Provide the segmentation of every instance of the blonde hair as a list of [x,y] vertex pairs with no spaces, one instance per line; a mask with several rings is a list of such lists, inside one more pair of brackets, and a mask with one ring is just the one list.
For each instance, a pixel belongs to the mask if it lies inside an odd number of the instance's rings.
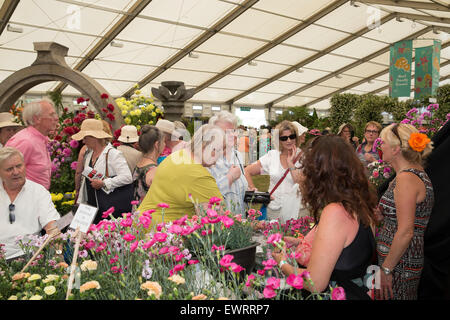
[[[287,120],[285,120],[281,122],[275,127],[275,130],[278,130],[278,133],[280,137],[283,130],[289,130],[293,133],[295,133],[296,137],[295,139],[296,143],[295,142],[296,147],[299,147],[300,143],[300,140],[298,134],[297,127],[291,122]],[[281,143],[275,143],[275,147],[276,146],[278,145],[277,150],[278,148],[280,152],[283,152],[283,148]]]
[[364,128],[365,131],[369,125],[370,126],[371,125],[376,127],[378,131],[378,133],[380,133],[382,129],[382,125],[379,123],[375,121],[371,121],[367,122]]
[[[431,152],[433,148],[432,142],[428,143],[424,150],[420,152],[413,150],[410,146],[408,141],[412,133],[419,133],[418,129],[412,125],[408,124],[397,124],[393,123],[382,130],[380,134],[380,138],[386,143],[393,147],[398,145],[401,149],[401,153],[404,158],[408,161],[414,163],[422,165],[424,160]],[[399,137],[394,133],[395,126]]]

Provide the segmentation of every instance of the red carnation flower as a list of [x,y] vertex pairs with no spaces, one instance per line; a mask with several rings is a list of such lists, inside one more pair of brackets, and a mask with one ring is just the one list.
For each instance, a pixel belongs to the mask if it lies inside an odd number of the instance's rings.
[[109,98],[108,94],[104,93],[102,95],[101,93],[101,98],[104,99],[108,99]]
[[86,101],[83,97],[80,97],[76,100],[77,104],[80,104]]
[[114,106],[112,104],[108,104],[107,108],[112,112],[114,111]]
[[56,135],[54,139],[58,141],[61,141],[62,140],[62,136],[58,135]]
[[117,139],[120,137],[121,133],[121,128],[114,131],[114,137]]
[[105,108],[100,109],[105,113],[108,113],[108,110]]
[[87,112],[87,117],[90,118],[95,118],[95,113],[94,112],[90,110],[90,111]]
[[121,145],[120,142],[116,141],[114,141],[113,144],[113,146],[117,148],[117,147]]
[[67,127],[63,129],[63,132],[66,134],[71,136],[71,135],[75,134],[73,127]]
[[115,119],[114,115],[112,113],[108,113],[110,114],[107,114],[107,117],[112,121],[116,120]]

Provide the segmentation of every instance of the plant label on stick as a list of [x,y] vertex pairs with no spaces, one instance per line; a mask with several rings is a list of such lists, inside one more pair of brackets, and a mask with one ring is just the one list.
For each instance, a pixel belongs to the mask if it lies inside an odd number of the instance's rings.
[[91,224],[95,217],[98,210],[98,208],[85,204],[80,204],[71,223],[69,227],[72,229],[76,230],[78,227],[80,232],[87,233]]

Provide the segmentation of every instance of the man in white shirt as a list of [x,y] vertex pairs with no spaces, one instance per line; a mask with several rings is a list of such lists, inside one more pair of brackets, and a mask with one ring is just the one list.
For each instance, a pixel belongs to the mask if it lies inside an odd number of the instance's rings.
[[53,204],[50,193],[41,185],[27,179],[25,174],[26,170],[23,155],[17,149],[10,147],[5,147],[0,150],[0,243],[5,244],[6,256],[7,260],[24,254],[20,246],[15,243],[15,239],[19,236],[27,236],[33,234],[38,234],[43,229],[49,234],[59,233],[56,222],[60,217]]

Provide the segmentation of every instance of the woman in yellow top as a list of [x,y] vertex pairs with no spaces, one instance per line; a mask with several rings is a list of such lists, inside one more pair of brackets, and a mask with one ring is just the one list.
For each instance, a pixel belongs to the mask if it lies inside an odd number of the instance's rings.
[[[152,215],[152,226],[156,225],[164,220],[164,222],[176,220],[186,215],[190,217],[195,214],[198,207],[207,208],[210,198],[215,197],[223,199],[215,180],[206,168],[215,164],[217,160],[222,154],[225,145],[224,142],[225,133],[219,127],[212,125],[202,125],[195,133],[190,143],[187,147],[171,154],[158,166],[151,186],[138,209],[140,213],[152,209],[156,210]],[[164,216],[163,218],[161,208],[157,205],[161,203],[165,203],[170,206],[164,209]]]

